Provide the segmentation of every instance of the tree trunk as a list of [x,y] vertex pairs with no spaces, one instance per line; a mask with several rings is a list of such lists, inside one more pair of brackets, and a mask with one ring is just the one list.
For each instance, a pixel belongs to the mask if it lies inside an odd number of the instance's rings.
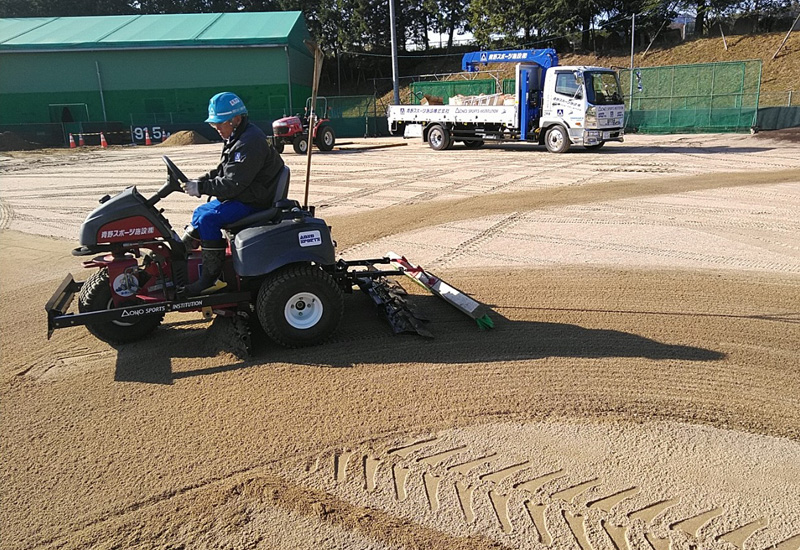
[[591,27],[591,17],[587,15],[583,17],[582,24],[581,48],[585,53],[591,49],[591,35],[590,31]]
[[695,35],[700,36],[705,35],[705,25],[707,10],[707,6],[705,0],[698,0],[697,7],[697,12],[695,22]]

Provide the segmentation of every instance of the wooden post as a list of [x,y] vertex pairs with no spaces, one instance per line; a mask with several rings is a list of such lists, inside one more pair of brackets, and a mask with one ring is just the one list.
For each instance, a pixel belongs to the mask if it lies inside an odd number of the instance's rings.
[[785,44],[790,34],[800,19],[800,15],[797,16],[799,17],[797,17],[784,38],[781,44],[774,54],[771,59],[774,60],[778,54]]

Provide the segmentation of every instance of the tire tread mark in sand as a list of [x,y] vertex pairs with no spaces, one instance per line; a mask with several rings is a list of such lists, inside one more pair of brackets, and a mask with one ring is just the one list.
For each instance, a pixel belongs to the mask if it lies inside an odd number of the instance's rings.
[[15,216],[14,210],[9,202],[0,197],[0,230],[4,230],[10,228],[11,222]]
[[770,547],[770,550],[797,550],[800,546],[800,534],[797,534],[778,543]]
[[422,474],[426,494],[430,511],[435,512],[439,510],[439,500],[438,496],[439,486],[441,480],[441,476],[437,476],[427,471]]
[[472,499],[474,488],[468,485],[464,482],[458,479],[455,483],[456,493],[466,523],[471,524],[475,522],[475,516]]
[[656,517],[666,510],[676,505],[680,502],[680,499],[675,498],[661,501],[647,506],[631,513],[627,516],[632,520],[640,519],[646,523],[650,523],[654,521]]
[[569,487],[552,494],[551,498],[562,500],[566,502],[574,502],[576,497],[594,487],[601,485],[601,483],[596,478],[591,480]]
[[669,525],[669,529],[674,530],[679,529],[698,538],[700,529],[714,518],[723,514],[725,511],[719,508],[714,508],[698,515],[675,522]]
[[551,534],[547,528],[545,517],[545,510],[548,505],[535,503],[527,499],[524,503],[526,509],[537,533],[538,541],[545,546],[551,546],[553,539]]
[[574,514],[567,510],[562,509],[561,514],[568,526],[570,531],[577,542],[581,550],[594,550],[587,538],[586,531],[586,523],[583,515],[579,514]]
[[[595,251],[602,250],[635,254],[667,259],[674,259],[711,264],[717,266],[731,266],[744,269],[766,269],[771,271],[788,272],[795,272],[799,267],[795,264],[782,262],[764,261],[757,260],[751,261],[744,258],[734,258],[707,253],[697,253],[689,251],[673,250],[643,246],[629,245],[623,244],[562,237],[540,234],[535,235],[510,233],[505,235],[520,244],[524,242],[535,244],[568,245]],[[450,263],[455,257],[464,255],[468,252],[467,248],[450,255],[436,260],[441,262],[440,266]]]
[[718,536],[715,540],[726,542],[732,544],[738,548],[742,548],[745,541],[755,532],[766,527],[768,522],[763,518],[761,518]]
[[517,212],[512,212],[501,220],[484,230],[462,242],[453,250],[449,251],[448,253],[435,259],[431,264],[440,267],[444,267],[461,257],[466,255],[476,250],[480,244],[494,238],[501,233],[507,228],[516,225],[520,220],[524,219],[524,215]]
[[512,494],[502,494],[497,491],[490,490],[488,494],[496,517],[504,533],[511,533],[513,530],[513,526],[508,511],[508,501],[511,495]]
[[638,487],[631,487],[631,488],[618,492],[608,496],[586,502],[586,506],[589,508],[597,508],[606,512],[609,514],[612,508],[624,500],[634,496],[642,490]]
[[[669,550],[673,538],[656,535],[666,529],[668,533],[680,532],[699,542],[731,545],[741,550],[749,536],[768,525],[764,517],[710,538],[700,534],[712,520],[723,515],[724,509],[717,507],[662,526],[661,531],[652,529],[664,522],[658,519],[663,513],[681,503],[681,498],[662,499],[624,514],[624,520],[615,520],[610,511],[621,503],[640,494],[641,488],[635,486],[609,493],[600,492],[581,504],[578,497],[603,486],[603,480],[596,478],[547,490],[548,483],[569,477],[563,469],[554,470],[510,485],[505,482],[521,472],[532,467],[528,460],[501,467],[489,467],[490,463],[500,457],[494,453],[448,465],[455,456],[471,454],[469,448],[465,445],[436,450],[438,438],[415,439],[387,450],[385,456],[376,456],[373,451],[361,454],[364,477],[363,489],[372,494],[381,495],[376,481],[379,468],[391,468],[394,501],[402,502],[408,500],[407,481],[412,478],[423,486],[424,500],[429,512],[446,512],[439,495],[444,486],[453,486],[456,498],[453,502],[459,508],[458,513],[466,524],[475,525],[477,517],[476,506],[490,505],[499,530],[507,536],[517,531],[535,535],[537,543],[551,548],[556,541],[552,525],[547,524],[554,516],[546,511],[553,508],[582,550],[597,550],[588,537],[589,523],[597,522],[595,533],[606,533],[606,543],[616,550],[630,550],[628,530],[637,523],[644,528],[644,540],[654,550]],[[509,504],[516,492],[521,490],[532,497],[521,501],[530,523],[523,531],[516,530]],[[334,455],[332,475],[336,484],[348,482],[345,470],[355,451],[341,451]],[[796,550],[800,537],[800,533],[772,546],[778,550]],[[476,499],[475,491],[480,486],[487,495]],[[488,471],[479,474],[473,470],[488,467]]]

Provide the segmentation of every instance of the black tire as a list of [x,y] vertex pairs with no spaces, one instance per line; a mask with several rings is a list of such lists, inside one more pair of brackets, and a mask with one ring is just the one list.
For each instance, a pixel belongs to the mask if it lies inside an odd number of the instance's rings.
[[597,150],[601,149],[605,144],[605,142],[601,142],[594,145],[590,145],[584,146],[586,150],[591,150],[589,151]]
[[548,129],[545,136],[545,144],[548,150],[549,151],[555,153],[564,153],[568,151],[571,144],[566,130],[563,126],[555,125]]
[[476,149],[481,147],[485,144],[483,140],[475,139],[471,139],[473,140],[465,140],[464,143],[465,147],[469,149]]
[[282,154],[284,150],[284,142],[280,140],[275,140],[273,146],[277,153]]
[[282,346],[292,348],[314,345],[324,342],[335,332],[342,318],[344,305],[342,292],[335,280],[321,268],[306,264],[289,266],[269,276],[262,282],[257,299],[256,309],[259,320],[266,333],[273,341]]
[[431,148],[438,151],[448,149],[451,144],[451,139],[449,131],[443,126],[439,124],[432,126],[428,133],[428,143]]
[[[140,340],[154,331],[161,323],[164,317],[164,313],[160,315],[148,316],[131,322],[113,321],[86,324],[88,331],[99,339],[111,344],[122,344]],[[107,268],[103,268],[90,276],[81,288],[78,299],[78,308],[80,313],[113,309],[112,295]],[[129,305],[134,305],[133,300]]]
[[332,150],[335,144],[335,133],[331,126],[326,125],[319,128],[316,135],[315,142],[320,151],[328,151]]
[[308,135],[302,134],[295,137],[293,141],[293,148],[295,153],[303,155],[307,153],[308,147]]

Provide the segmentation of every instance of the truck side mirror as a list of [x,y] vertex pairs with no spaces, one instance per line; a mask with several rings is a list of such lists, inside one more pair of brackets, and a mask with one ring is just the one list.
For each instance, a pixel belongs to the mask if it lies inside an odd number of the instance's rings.
[[573,73],[575,80],[576,84],[581,85],[583,85],[584,81],[583,77],[582,72],[578,71],[574,71]]

